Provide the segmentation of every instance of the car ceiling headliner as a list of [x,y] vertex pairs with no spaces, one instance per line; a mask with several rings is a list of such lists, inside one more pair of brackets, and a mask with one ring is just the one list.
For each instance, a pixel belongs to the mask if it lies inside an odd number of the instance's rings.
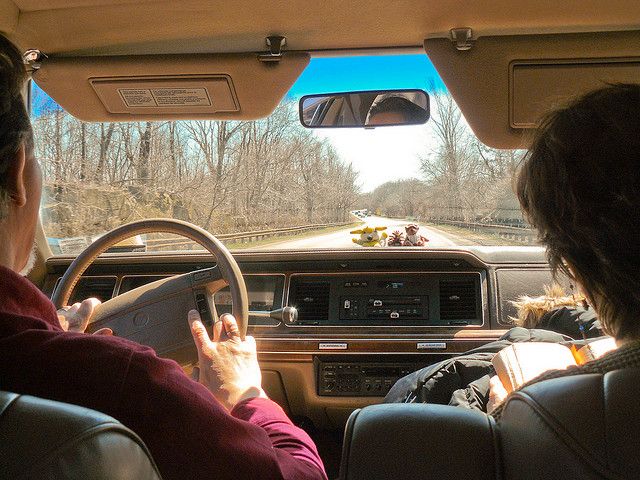
[[539,0],[394,0],[324,0],[320,2],[301,0],[258,1],[253,0],[217,1],[191,0],[171,1],[139,0],[0,0],[0,29],[23,48],[37,48],[50,55],[82,55],[223,52],[252,52],[264,50],[265,36],[281,33],[287,37],[288,49],[307,51],[397,48],[421,48],[424,38],[446,37],[452,27],[472,27],[475,36],[527,33],[571,32],[636,29],[640,23],[640,3],[636,0]]

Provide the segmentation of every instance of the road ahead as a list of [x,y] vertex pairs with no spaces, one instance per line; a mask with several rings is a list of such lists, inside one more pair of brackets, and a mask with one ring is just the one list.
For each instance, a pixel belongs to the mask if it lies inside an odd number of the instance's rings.
[[[303,238],[270,244],[267,248],[274,249],[300,249],[323,248],[365,248],[352,242],[353,235],[349,234],[353,227],[332,232],[320,234]],[[454,246],[460,243],[455,236],[431,227],[426,227],[421,225],[420,233],[429,239],[427,247],[447,247]],[[404,232],[404,226],[409,222],[406,220],[371,216],[365,218],[365,224],[372,227],[383,226],[388,226],[386,232],[389,234],[395,230],[400,230]]]

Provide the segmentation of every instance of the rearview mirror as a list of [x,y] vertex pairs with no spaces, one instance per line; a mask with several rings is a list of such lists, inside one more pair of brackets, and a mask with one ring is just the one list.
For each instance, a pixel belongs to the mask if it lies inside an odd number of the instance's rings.
[[370,128],[384,126],[419,125],[427,122],[430,115],[428,94],[422,90],[413,89],[411,90],[389,90],[307,95],[301,98],[299,105],[300,120],[303,126],[310,128],[348,128],[361,127]]

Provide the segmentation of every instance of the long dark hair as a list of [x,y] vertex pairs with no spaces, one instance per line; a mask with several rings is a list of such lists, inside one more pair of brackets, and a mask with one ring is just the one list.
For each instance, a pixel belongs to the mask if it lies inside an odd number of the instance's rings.
[[589,93],[563,108],[551,113],[541,122],[530,149],[519,168],[515,189],[523,210],[529,221],[538,229],[541,242],[546,246],[549,263],[555,272],[559,271],[575,279],[582,287],[608,333],[619,339],[640,339],[640,84],[619,84],[605,87]]

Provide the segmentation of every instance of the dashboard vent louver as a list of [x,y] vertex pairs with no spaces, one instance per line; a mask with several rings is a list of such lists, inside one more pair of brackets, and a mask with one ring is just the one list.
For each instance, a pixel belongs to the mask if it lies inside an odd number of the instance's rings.
[[441,320],[454,321],[472,321],[478,319],[477,304],[477,297],[476,282],[472,279],[467,280],[452,280],[440,281],[439,288],[440,310],[440,316]]
[[116,277],[82,277],[78,282],[72,293],[69,303],[70,304],[81,301],[87,298],[93,297],[97,298],[103,302],[110,300],[113,297],[116,284]]
[[316,282],[293,278],[291,285],[291,292],[289,296],[289,305],[297,308],[298,312],[298,323],[302,324],[321,321],[328,319],[329,311],[330,282]]

